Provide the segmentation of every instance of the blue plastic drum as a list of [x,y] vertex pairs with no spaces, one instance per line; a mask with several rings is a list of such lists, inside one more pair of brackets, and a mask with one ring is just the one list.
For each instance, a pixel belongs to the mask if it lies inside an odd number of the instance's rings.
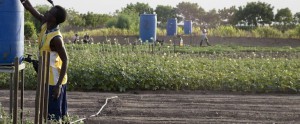
[[24,9],[22,5],[21,4],[20,0],[0,0],[0,20],[1,18],[0,25],[0,65],[13,65],[14,60],[15,56],[20,58],[23,56],[24,52]]
[[151,42],[156,41],[156,37],[157,21],[157,15],[155,14],[144,14],[140,15],[140,37],[143,42],[147,42],[145,41]]
[[192,34],[192,21],[190,20],[185,20],[184,23],[184,34]]
[[167,36],[176,36],[177,34],[177,19],[175,18],[170,18],[172,19],[168,19],[167,26]]

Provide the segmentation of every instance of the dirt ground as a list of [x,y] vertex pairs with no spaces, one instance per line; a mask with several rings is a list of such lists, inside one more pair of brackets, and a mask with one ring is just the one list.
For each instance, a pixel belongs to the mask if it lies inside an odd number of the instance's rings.
[[[109,97],[118,96],[118,98],[110,100],[101,112],[99,116],[85,120],[85,124],[174,124],[219,123],[296,123],[300,123],[300,98],[299,94],[250,94],[232,93],[216,92],[194,91],[131,91],[133,92],[121,93],[82,92],[68,92],[68,98],[69,112],[71,116],[87,117],[98,112],[103,104],[105,103],[105,99]],[[34,113],[34,109],[35,91],[25,91],[25,118],[28,120],[33,119]],[[0,90],[0,101],[7,112],[9,107],[9,90]]]

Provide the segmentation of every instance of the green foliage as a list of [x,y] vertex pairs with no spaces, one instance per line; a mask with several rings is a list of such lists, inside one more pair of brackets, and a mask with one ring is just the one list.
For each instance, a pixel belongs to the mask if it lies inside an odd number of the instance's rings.
[[274,28],[270,27],[259,27],[254,30],[252,32],[255,38],[256,37],[260,37],[273,38],[278,38],[282,37],[282,33],[278,30]]
[[[50,10],[51,7],[47,5],[39,5],[35,6],[35,10],[36,8],[38,12],[39,11],[41,14],[45,14],[48,10]],[[35,27],[36,31],[36,32],[40,32],[40,28],[42,24],[40,21],[34,18],[32,18],[32,20],[36,28]]]
[[111,28],[116,26],[117,22],[117,18],[111,18],[111,19],[107,21],[105,25],[107,26],[105,27]]
[[219,15],[215,9],[211,9],[213,10],[208,11],[205,15],[203,19],[203,21],[210,25],[210,27],[214,27],[218,26],[221,22],[221,20],[219,16]]
[[32,21],[33,18],[29,11],[25,11],[24,14],[24,21],[26,22],[30,21],[31,23],[33,20]]
[[[196,3],[185,2],[181,2],[179,3],[178,3],[176,7],[178,8],[176,10],[178,15],[183,16],[184,19],[187,20],[199,20],[199,24],[204,22],[201,21],[205,20],[203,18],[205,14],[205,10]],[[207,23],[209,23],[208,21]]]
[[234,15],[237,11],[236,7],[234,6],[233,6],[229,8],[225,8],[218,10],[219,15],[222,22],[221,21],[221,25],[224,24],[222,25],[234,24]]
[[285,35],[289,38],[300,38],[300,25],[298,25],[295,29],[291,29],[285,32]]
[[295,27],[295,24],[293,22],[293,16],[291,10],[288,8],[283,8],[285,9],[281,9],[277,10],[277,14],[275,16],[275,21],[276,23],[272,25],[281,31],[284,32]]
[[127,9],[120,12],[119,12],[118,16],[115,17],[110,19],[106,24],[106,27],[111,28],[113,27],[118,28],[124,30],[128,30],[130,32],[138,32],[139,30],[139,18],[138,13],[132,10]]
[[300,12],[297,12],[294,16],[294,23],[296,24],[300,24]]
[[146,14],[150,14],[154,12],[153,10],[148,3],[142,3],[138,2],[134,4],[133,3],[127,4],[127,5],[126,7],[122,9],[121,13],[125,11],[133,11],[137,13],[138,13],[138,15],[146,13]]
[[250,2],[244,7],[239,7],[239,8],[235,15],[235,23],[243,21],[250,25],[258,26],[259,23],[263,25],[267,24],[271,24],[272,21],[274,16],[273,9],[275,7],[271,7],[271,5],[263,2]]
[[[91,36],[93,37],[94,36],[129,36],[138,35],[136,31],[132,31],[124,29],[121,29],[113,27],[111,28],[106,28],[90,30],[81,31],[77,32],[79,35],[80,36],[84,36],[85,33],[87,33]],[[74,36],[74,32],[72,31],[68,32],[63,33],[64,38],[70,39],[71,38]]]
[[4,110],[1,103],[0,104],[0,124],[6,124],[10,122],[10,120],[8,116]]
[[99,24],[98,19],[99,19],[96,13],[95,15],[93,12],[89,12],[86,14],[82,14],[82,17],[85,21],[85,25],[88,27],[93,27],[98,26],[98,22]]
[[300,36],[300,25],[298,25],[295,30],[296,30],[297,35]]
[[292,22],[293,21],[293,17],[291,16],[293,16],[291,10],[289,8],[285,8],[283,9],[277,10],[277,14],[275,16],[275,21],[276,21],[281,24],[282,22],[284,26],[285,25],[286,25]]
[[236,28],[232,26],[220,26],[214,29],[209,30],[209,35],[215,36],[226,37],[243,37],[247,36],[247,33],[244,31]]
[[[158,35],[165,35],[165,28],[167,19],[177,17],[178,22],[189,19],[193,20],[195,27],[205,24],[208,24],[210,31],[209,36],[236,37],[262,37],[266,35],[257,33],[260,31],[251,31],[257,28],[252,25],[263,24],[269,24],[273,17],[272,5],[261,2],[251,2],[244,6],[238,9],[234,6],[216,11],[214,9],[207,12],[199,5],[197,3],[181,2],[175,7],[158,5],[155,9],[159,23]],[[138,2],[135,4],[129,4],[120,11],[116,11],[114,15],[100,14],[89,12],[85,14],[81,14],[73,9],[67,9],[68,13],[67,21],[61,25],[61,29],[63,32],[68,31],[64,35],[65,37],[70,38],[76,33],[83,34],[86,32],[92,32],[93,36],[103,36],[130,35],[139,35],[139,14],[145,13],[153,13],[153,9],[147,4]],[[285,26],[279,25],[275,23],[272,27],[276,28],[283,32],[279,33],[273,30],[273,34],[267,33],[268,37],[281,38],[300,38],[295,27],[299,22],[300,13],[296,13],[292,23],[290,23],[290,11],[286,8],[284,9],[278,10],[277,19],[282,21],[286,20],[288,24]],[[39,32],[41,24],[38,20],[34,19],[28,11],[25,11],[25,20],[33,23],[36,30],[36,34]],[[34,7],[43,14],[51,8],[49,5],[39,5]],[[239,23],[237,28],[242,30],[233,29],[234,26],[226,27],[217,27],[221,24],[222,25],[236,24]],[[193,33],[199,35],[201,34],[199,29],[194,27]],[[183,27],[178,27],[178,34],[183,34],[180,29]]]
[[68,14],[67,23],[68,21],[71,26],[85,26],[85,21],[83,17],[81,16],[80,15],[78,12],[72,9],[68,9],[67,12]]
[[168,6],[158,5],[155,10],[155,11],[157,15],[157,21],[161,22],[162,24],[163,25],[167,23],[168,19],[172,18],[176,18],[177,17],[175,8],[171,7],[173,6]]
[[[68,74],[69,90],[104,91],[116,91],[123,92],[130,89],[153,90],[166,90],[164,89],[175,90],[187,89],[192,90],[219,90],[249,92],[299,92],[300,87],[299,83],[300,69],[299,58],[300,48],[283,47],[277,48],[260,47],[216,46],[203,48],[195,47],[178,47],[174,53],[174,49],[167,44],[164,46],[154,48],[154,54],[149,48],[149,44],[138,45],[134,46],[130,45],[113,45],[108,43],[115,42],[107,40],[107,44],[96,44],[92,45],[86,44],[67,44],[66,47],[69,54],[69,63]],[[36,85],[36,75],[30,64],[26,69],[25,85],[26,89],[35,89]],[[0,80],[0,87],[3,88],[5,84],[7,89],[8,75],[4,76],[0,74],[4,80]],[[26,47],[27,53],[31,53],[27,50],[36,51],[37,47]]]
[[118,16],[118,18],[116,24],[116,28],[125,29],[130,29],[130,20],[127,16],[123,15],[122,15]]
[[33,37],[34,35],[36,38],[36,31],[33,23],[28,21],[26,23],[25,21],[24,28],[24,34],[26,39],[29,39]]
[[[134,53],[131,46],[126,46],[99,44],[93,46],[83,45],[76,45],[68,46],[68,50],[73,51],[70,55],[70,63],[69,74],[70,88],[76,90],[89,90],[112,91],[118,91],[122,92],[129,89],[142,89],[147,90],[170,89],[174,90],[187,89],[216,90],[243,91],[255,91],[259,92],[282,91],[289,91],[293,89],[299,89],[297,83],[299,70],[294,67],[299,66],[299,59],[272,58],[265,54],[261,56],[255,52],[247,55],[242,58],[238,57],[228,57],[232,55],[238,54],[238,50],[242,50],[246,48],[234,47],[236,48],[217,46],[214,48],[206,48],[207,54],[200,52],[201,56],[197,57],[192,54],[169,53],[173,50],[166,47],[161,49],[165,50],[154,54],[147,53],[148,44],[137,46]],[[223,55],[223,51],[228,50],[234,52],[227,57]],[[290,52],[290,47],[285,49]],[[265,47],[260,50],[267,50]],[[287,70],[283,73],[281,70]],[[217,54],[215,51],[219,51]],[[81,54],[83,56],[77,56]]]

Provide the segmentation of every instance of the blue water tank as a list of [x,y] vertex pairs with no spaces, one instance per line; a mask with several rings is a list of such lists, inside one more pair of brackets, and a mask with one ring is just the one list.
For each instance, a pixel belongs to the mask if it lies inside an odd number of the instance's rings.
[[147,41],[150,42],[156,41],[156,37],[157,21],[157,15],[155,14],[141,14],[140,17],[140,37],[143,42]]
[[168,19],[167,24],[167,36],[173,36],[177,35],[177,19],[175,18],[170,18],[172,19]]
[[14,60],[15,56],[20,58],[23,56],[24,52],[24,9],[22,5],[21,4],[20,0],[0,0],[0,20],[1,18],[0,25],[0,65],[13,65]]
[[191,34],[192,32],[192,21],[190,20],[185,20],[184,23],[184,34]]

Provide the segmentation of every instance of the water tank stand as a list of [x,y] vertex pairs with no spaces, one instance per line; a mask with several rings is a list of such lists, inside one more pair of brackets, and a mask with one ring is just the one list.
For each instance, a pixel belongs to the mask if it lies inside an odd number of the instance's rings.
[[[13,117],[13,124],[17,124],[18,123],[17,118],[18,120],[18,112],[20,112],[20,116],[21,124],[23,123],[23,115],[24,97],[24,74],[25,64],[23,63],[19,64],[19,57],[15,58],[14,65],[10,66],[0,66],[0,73],[10,73],[10,83],[9,87],[10,87],[9,112],[10,117]],[[18,111],[18,93],[19,87],[21,91],[20,102],[20,107],[21,111]],[[20,82],[20,86],[19,84]]]

